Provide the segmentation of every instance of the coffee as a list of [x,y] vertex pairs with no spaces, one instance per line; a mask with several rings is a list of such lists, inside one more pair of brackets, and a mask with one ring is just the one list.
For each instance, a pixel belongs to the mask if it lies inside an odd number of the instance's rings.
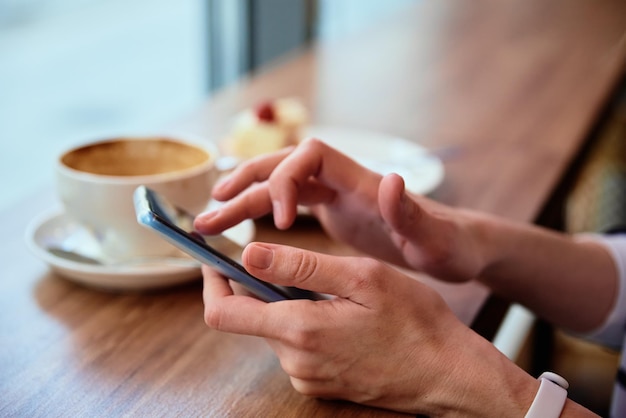
[[169,136],[153,135],[140,137],[118,137],[86,144],[67,151],[59,156],[56,173],[58,193],[68,217],[79,223],[92,233],[99,243],[103,254],[114,259],[121,259],[138,256],[154,256],[171,254],[175,249],[172,245],[155,237],[153,232],[145,229],[137,223],[133,202],[133,193],[138,186],[143,185],[154,190],[192,214],[196,214],[205,209],[211,197],[211,190],[219,172],[214,164],[219,152],[216,145],[204,140],[177,135]]
[[75,170],[106,176],[141,176],[159,174],[183,170],[192,167],[205,163],[211,158],[205,150],[167,138],[150,137],[139,141],[129,138],[122,138],[90,144],[73,150],[62,156],[61,163]]

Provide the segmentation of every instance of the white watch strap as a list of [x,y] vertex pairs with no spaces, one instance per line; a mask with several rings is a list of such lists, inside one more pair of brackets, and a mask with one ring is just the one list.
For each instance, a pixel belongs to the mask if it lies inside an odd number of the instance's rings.
[[538,379],[540,382],[540,387],[528,411],[524,418],[558,418],[561,414],[567,398],[567,389],[569,386],[568,382],[562,377],[552,372],[544,372]]

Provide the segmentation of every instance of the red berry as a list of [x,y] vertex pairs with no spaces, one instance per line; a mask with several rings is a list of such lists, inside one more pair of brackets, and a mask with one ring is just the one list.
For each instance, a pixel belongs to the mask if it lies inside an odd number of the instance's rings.
[[273,106],[271,102],[264,102],[256,107],[256,114],[259,120],[265,122],[274,122],[276,118],[275,112]]

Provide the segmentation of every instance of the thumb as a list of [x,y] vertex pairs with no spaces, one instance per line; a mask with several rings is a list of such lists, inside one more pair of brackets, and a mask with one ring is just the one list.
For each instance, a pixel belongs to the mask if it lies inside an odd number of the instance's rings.
[[369,290],[377,289],[377,282],[383,279],[388,273],[380,270],[386,268],[383,264],[376,261],[362,258],[332,256],[292,247],[282,245],[265,243],[251,243],[245,249],[242,255],[242,261],[246,269],[252,274],[262,280],[285,286],[292,286],[303,289],[333,295],[367,305],[364,301]]
[[379,209],[382,217],[386,224],[390,227],[392,231],[409,240],[417,238],[419,223],[423,220],[425,213],[419,205],[407,195],[403,178],[396,174],[392,173],[383,177],[380,184],[378,194]]
[[[395,244],[402,252],[405,262],[413,268],[427,273],[435,277],[449,281],[465,281],[475,277],[480,267],[480,255],[473,254],[468,250],[476,247],[472,245],[461,245],[469,239],[454,218],[454,213],[449,212],[446,207],[430,200],[418,197],[413,198],[405,192],[403,179],[394,173],[383,177],[380,185],[378,199],[381,216],[391,230],[391,237]],[[458,248],[464,249],[462,253]]]

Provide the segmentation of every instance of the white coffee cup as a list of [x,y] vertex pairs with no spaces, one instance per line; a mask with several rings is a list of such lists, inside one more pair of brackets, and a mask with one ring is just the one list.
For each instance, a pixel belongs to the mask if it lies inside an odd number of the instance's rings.
[[178,206],[195,215],[204,210],[209,203],[212,188],[219,174],[215,163],[218,156],[218,148],[209,141],[175,135],[118,137],[84,144],[66,151],[59,156],[56,169],[58,194],[65,209],[66,215],[92,232],[101,245],[102,253],[111,258],[123,259],[141,256],[163,256],[175,254],[177,249],[137,223],[133,202],[133,192],[139,185],[144,185],[162,194]]

